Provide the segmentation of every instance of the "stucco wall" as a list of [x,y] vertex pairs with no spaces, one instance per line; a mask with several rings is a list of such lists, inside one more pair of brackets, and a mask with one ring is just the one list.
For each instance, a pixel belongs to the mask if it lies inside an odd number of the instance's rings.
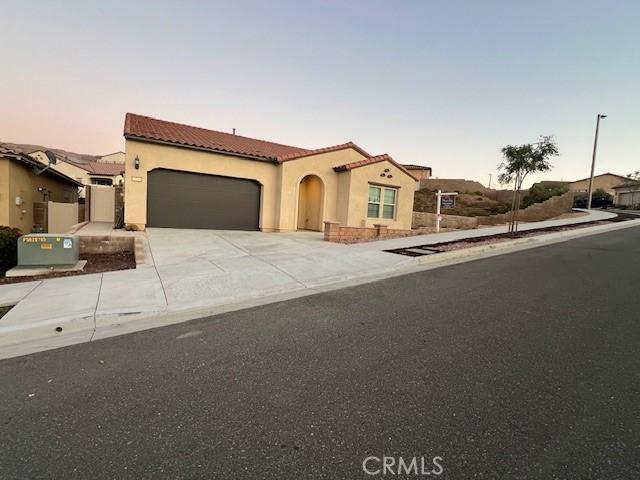
[[[45,199],[51,201],[69,203],[77,202],[77,187],[73,185],[45,174],[37,175],[28,168],[19,163],[4,159],[0,159],[0,172],[4,172],[3,179],[8,179],[8,185],[0,194],[0,210],[8,211],[4,224],[19,229],[24,233],[31,233],[33,226],[33,203],[45,200],[43,193],[37,191],[38,187],[46,188],[50,193]],[[22,198],[23,204],[18,206],[14,203],[17,196]]]
[[[351,171],[347,226],[372,227],[376,224],[386,225],[390,228],[411,230],[414,195],[416,183],[414,179],[407,175],[389,161],[378,163],[360,167]],[[396,215],[394,219],[372,218],[367,218],[368,188],[370,184],[398,188],[396,203]],[[380,177],[384,173],[392,177]],[[389,172],[383,171],[389,168]]]
[[5,158],[0,158],[0,226],[10,226],[10,206],[12,202],[10,198],[9,185],[9,167],[10,161]]
[[297,219],[299,188],[300,181],[307,175],[315,175],[320,178],[324,186],[324,197],[322,209],[322,220],[337,221],[341,217],[346,217],[347,204],[338,202],[339,199],[346,200],[346,196],[340,192],[340,188],[345,186],[345,182],[341,180],[341,176],[348,175],[348,172],[336,173],[332,167],[361,160],[365,157],[352,149],[346,149],[333,152],[327,152],[284,162],[280,167],[281,186],[280,201],[280,220],[279,229],[285,231],[297,229]]
[[[134,224],[142,230],[146,226],[147,181],[147,172],[157,168],[161,168],[250,179],[257,181],[262,185],[260,220],[260,228],[268,231],[277,230],[277,189],[279,183],[277,165],[265,162],[249,160],[231,156],[165,145],[161,145],[131,140],[126,140],[125,206],[125,223]],[[140,168],[136,170],[133,161],[137,155],[140,161]]]
[[[365,157],[353,149],[322,153],[277,164],[166,145],[161,145],[126,139],[125,223],[144,228],[146,223],[147,172],[156,168],[162,168],[256,180],[262,185],[260,216],[260,228],[264,231],[292,231],[298,228],[299,185],[302,179],[309,175],[317,176],[322,183],[323,197],[320,206],[322,221],[334,221],[353,226],[371,226],[377,222],[395,228],[410,229],[415,181],[388,161],[339,173],[333,170],[334,166],[358,161]],[[367,219],[368,186],[370,182],[398,188],[396,218],[392,220],[376,219]],[[388,168],[392,178],[381,178],[379,173]],[[136,155],[140,162],[140,170],[133,168]]]

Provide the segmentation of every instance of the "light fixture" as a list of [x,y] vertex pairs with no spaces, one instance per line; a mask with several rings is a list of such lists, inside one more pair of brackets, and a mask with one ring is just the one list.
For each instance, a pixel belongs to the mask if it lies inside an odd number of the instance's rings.
[[134,160],[134,165],[135,169],[139,169],[140,167],[140,161],[138,156],[136,156]]

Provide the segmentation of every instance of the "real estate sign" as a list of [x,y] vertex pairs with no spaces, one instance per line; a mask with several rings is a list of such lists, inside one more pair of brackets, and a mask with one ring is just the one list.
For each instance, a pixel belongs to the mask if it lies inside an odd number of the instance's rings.
[[455,208],[455,200],[456,196],[454,195],[442,195],[441,198],[441,208],[446,209],[450,209]]

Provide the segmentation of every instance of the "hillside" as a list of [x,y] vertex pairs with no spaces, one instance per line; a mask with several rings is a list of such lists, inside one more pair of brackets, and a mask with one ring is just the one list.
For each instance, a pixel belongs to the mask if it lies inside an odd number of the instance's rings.
[[[453,209],[447,209],[442,211],[443,214],[467,216],[473,217],[478,216],[492,215],[506,212],[510,210],[510,204],[498,201],[488,197],[481,191],[469,192],[459,193],[456,198],[456,207]],[[436,190],[432,190],[424,188],[415,192],[414,201],[414,211],[436,213]]]

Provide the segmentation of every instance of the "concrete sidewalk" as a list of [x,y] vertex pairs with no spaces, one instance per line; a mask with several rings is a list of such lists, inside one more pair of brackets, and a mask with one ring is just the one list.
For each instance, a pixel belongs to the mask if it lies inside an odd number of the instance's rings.
[[[151,261],[133,270],[52,279],[0,286],[0,305],[16,305],[0,322],[0,358],[8,357],[154,327],[271,301],[286,299],[410,272],[420,268],[421,260],[388,253],[382,250],[502,233],[507,227],[502,226],[476,230],[460,231],[351,245],[324,242],[321,233],[310,232],[278,233],[196,230],[148,229],[146,235],[149,241]],[[605,219],[616,215],[593,210],[586,216],[554,221],[522,225],[522,230]]]

